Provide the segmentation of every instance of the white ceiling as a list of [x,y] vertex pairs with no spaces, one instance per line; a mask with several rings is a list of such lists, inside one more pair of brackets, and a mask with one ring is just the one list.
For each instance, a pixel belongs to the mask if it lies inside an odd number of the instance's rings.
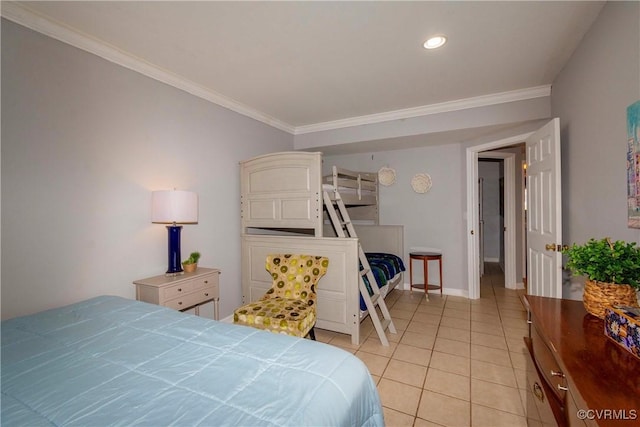
[[[211,94],[210,99],[294,133],[314,125],[394,111],[551,84],[599,13],[604,3],[591,1],[497,2],[470,1],[398,2],[309,2],[19,2],[20,9],[36,12],[121,52],[138,61]],[[440,50],[427,51],[421,45],[430,35],[446,34],[450,41]],[[3,2],[3,15],[7,16],[7,2]]]

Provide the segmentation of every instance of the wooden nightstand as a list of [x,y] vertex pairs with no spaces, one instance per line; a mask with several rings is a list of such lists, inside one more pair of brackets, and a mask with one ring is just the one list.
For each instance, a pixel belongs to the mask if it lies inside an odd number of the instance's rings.
[[161,275],[134,281],[136,288],[136,300],[143,301],[172,308],[181,311],[195,307],[195,314],[199,316],[199,306],[210,301],[214,303],[214,319],[219,321],[219,278],[220,270],[216,269],[199,267],[195,272],[169,277],[165,275]]

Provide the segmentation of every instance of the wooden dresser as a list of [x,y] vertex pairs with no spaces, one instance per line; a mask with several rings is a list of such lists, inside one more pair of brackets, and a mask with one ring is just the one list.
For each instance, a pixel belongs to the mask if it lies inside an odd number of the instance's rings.
[[624,426],[628,427],[640,425],[640,361],[604,335],[604,321],[588,314],[580,301],[547,298],[525,295],[523,301],[529,313],[530,325],[529,337],[525,338],[531,357],[531,367],[527,373],[527,416],[529,425],[590,426]]

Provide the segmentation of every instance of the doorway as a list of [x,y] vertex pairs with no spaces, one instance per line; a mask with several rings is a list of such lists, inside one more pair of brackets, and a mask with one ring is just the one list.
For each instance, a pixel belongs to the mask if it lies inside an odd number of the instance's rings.
[[500,159],[484,158],[480,157],[478,163],[479,184],[478,188],[479,196],[479,225],[478,229],[480,277],[484,275],[485,267],[499,267],[503,273],[505,268],[504,237],[504,160]]
[[521,288],[523,284],[516,280],[516,253],[521,252],[517,248],[516,234],[522,234],[517,230],[516,209],[516,185],[520,185],[521,181],[516,179],[516,156],[515,152],[499,151],[511,147],[519,147],[531,133],[527,133],[472,147],[467,148],[467,213],[467,225],[470,232],[467,236],[468,256],[469,298],[474,299],[480,298],[480,266],[479,262],[480,250],[479,239],[476,234],[480,220],[478,210],[479,196],[477,188],[478,178],[478,163],[480,159],[501,159],[503,163],[504,189],[504,220],[503,231],[505,287],[512,289]]
[[[478,172],[484,188],[479,198],[485,211],[479,210],[480,220],[478,237],[480,241],[481,255],[479,260],[481,277],[486,262],[494,271],[499,270],[505,276],[508,267],[514,271],[513,278],[508,280],[502,280],[503,286],[510,289],[521,289],[525,288],[526,265],[523,261],[526,257],[526,231],[524,221],[525,191],[524,171],[522,167],[525,162],[526,153],[524,144],[517,144],[478,154]],[[508,236],[506,232],[508,223],[513,230],[514,236]],[[509,244],[507,238],[514,238],[513,245]],[[511,214],[512,204],[515,215]]]

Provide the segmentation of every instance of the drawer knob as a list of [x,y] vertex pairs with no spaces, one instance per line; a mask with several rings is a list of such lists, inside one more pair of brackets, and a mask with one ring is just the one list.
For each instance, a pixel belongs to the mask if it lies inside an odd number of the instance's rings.
[[183,290],[180,288],[178,288],[177,291],[180,292]]
[[564,378],[565,376],[562,372],[558,371],[555,371],[551,370],[551,375],[557,377]]
[[563,391],[568,391],[568,388],[559,384],[557,386],[558,390]]
[[182,301],[180,301],[179,300],[178,305],[182,305]]
[[204,283],[207,284],[208,284],[208,280],[205,280]]
[[207,293],[204,294],[206,298],[207,297],[210,295]]

